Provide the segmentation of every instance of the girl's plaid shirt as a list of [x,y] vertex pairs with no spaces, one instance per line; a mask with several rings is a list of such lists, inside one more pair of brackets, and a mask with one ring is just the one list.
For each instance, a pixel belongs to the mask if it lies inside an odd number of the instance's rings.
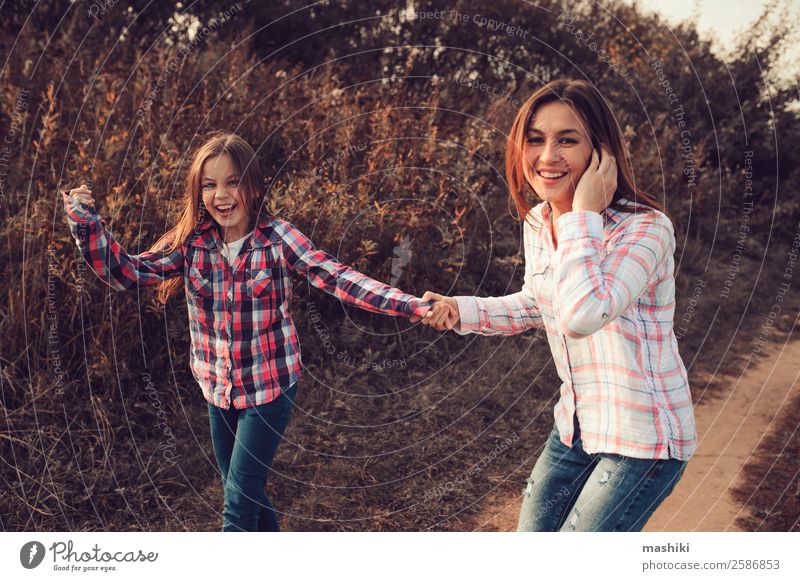
[[424,315],[430,304],[370,278],[340,263],[332,256],[316,249],[308,238],[287,221],[263,217],[246,240],[233,264],[229,266],[221,253],[222,241],[210,217],[200,224],[183,245],[167,254],[168,244],[160,251],[129,255],[106,229],[106,224],[96,212],[62,192],[70,229],[82,255],[100,279],[116,290],[136,290],[139,285],[154,285],[173,277],[184,276],[191,338],[190,367],[207,400],[217,406],[243,408],[270,402],[301,377],[302,368],[296,329],[289,312],[292,287],[289,271],[307,278],[310,283],[344,301],[369,311],[395,316]]
[[581,429],[582,444],[587,453],[613,453],[636,458],[688,460],[697,446],[692,402],[686,372],[673,330],[675,303],[674,261],[675,237],[671,222],[662,212],[622,212],[610,208],[603,212],[572,212],[561,215],[557,221],[558,249],[554,250],[550,229],[550,206],[545,202],[532,209],[529,217],[540,227],[534,228],[526,220],[523,237],[525,260],[524,283],[520,292],[502,297],[457,297],[461,319],[456,331],[462,334],[511,335],[530,329],[544,329],[561,380],[560,397],[553,413],[563,443],[571,447],[573,436],[573,415],[577,413]]

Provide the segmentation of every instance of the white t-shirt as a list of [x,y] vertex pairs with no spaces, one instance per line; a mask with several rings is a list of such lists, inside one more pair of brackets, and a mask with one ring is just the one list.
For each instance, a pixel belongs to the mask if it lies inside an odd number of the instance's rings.
[[223,251],[227,260],[229,265],[233,264],[245,240],[249,236],[249,232],[248,234],[241,238],[235,241],[228,243],[223,242]]

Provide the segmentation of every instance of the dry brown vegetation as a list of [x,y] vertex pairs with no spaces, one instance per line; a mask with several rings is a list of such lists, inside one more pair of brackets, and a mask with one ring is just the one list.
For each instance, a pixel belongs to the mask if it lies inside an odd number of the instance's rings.
[[[109,29],[89,28],[85,14],[56,1],[49,15],[3,17],[5,67],[0,78],[0,140],[13,130],[2,201],[0,408],[0,526],[4,530],[216,530],[221,523],[222,492],[209,440],[206,405],[189,372],[187,314],[182,295],[161,309],[151,289],[125,294],[112,292],[81,266],[56,191],[92,179],[101,215],[129,253],[142,252],[173,223],[188,153],[212,130],[235,130],[259,149],[270,210],[296,224],[322,248],[377,279],[391,280],[393,252],[407,239],[413,256],[395,285],[419,296],[428,288],[449,294],[497,295],[518,290],[521,279],[520,227],[511,215],[501,169],[504,137],[516,110],[513,104],[452,82],[453,75],[477,71],[479,80],[502,85],[521,101],[542,81],[529,71],[591,76],[614,105],[631,141],[637,180],[665,200],[678,222],[677,318],[687,313],[698,278],[706,283],[680,347],[694,380],[744,363],[774,296],[800,215],[797,197],[798,124],[790,93],[768,84],[780,45],[767,38],[758,64],[747,49],[726,67],[688,25],[677,32],[681,45],[656,21],[619,4],[619,20],[633,25],[640,45],[605,15],[603,42],[631,67],[632,78],[617,77],[551,20],[530,19],[518,2],[500,2],[494,9],[469,2],[455,3],[462,12],[512,14],[571,57],[573,65],[542,49],[525,61],[513,39],[485,39],[486,31],[426,22],[452,46],[475,47],[476,36],[486,56],[446,50],[439,63],[428,49],[396,49],[352,57],[340,30],[340,44],[310,43],[269,56],[293,27],[259,34],[259,14],[210,34],[170,71],[177,46],[166,41],[156,17],[132,23],[121,2]],[[288,530],[457,530],[491,490],[521,487],[549,430],[558,384],[544,336],[532,333],[510,338],[459,337],[356,311],[297,281],[293,313],[300,330],[306,374],[268,488]],[[755,150],[755,208],[743,254],[727,299],[721,295],[733,259],[743,200],[745,150]],[[688,187],[678,128],[651,60],[659,58],[683,105],[691,131],[696,187]],[[424,43],[431,31],[411,25],[408,39],[387,28],[379,46]],[[795,327],[798,302],[793,289],[777,322],[782,330]],[[315,29],[342,16],[322,13],[299,24]],[[797,454],[784,458],[784,479],[797,479]],[[491,55],[513,55],[522,69],[504,70]],[[364,47],[377,42],[374,30],[359,30]],[[115,44],[121,21],[130,26],[125,40]],[[514,444],[484,463],[507,437]],[[309,308],[322,313],[322,326],[311,323]],[[697,398],[710,386],[695,380]],[[226,8],[214,5],[200,20]],[[557,15],[559,2],[546,3]]]

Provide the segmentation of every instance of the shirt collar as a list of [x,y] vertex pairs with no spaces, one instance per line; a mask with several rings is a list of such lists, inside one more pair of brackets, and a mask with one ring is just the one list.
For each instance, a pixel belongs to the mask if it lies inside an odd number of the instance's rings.
[[[203,247],[211,249],[219,248],[223,242],[219,232],[219,227],[212,218],[207,216],[195,229],[195,235],[191,243],[194,246]],[[247,248],[248,240],[250,243],[250,248],[257,248],[271,246],[271,241],[269,235],[269,231],[272,221],[271,217],[264,215],[260,215],[257,221],[257,225],[250,237],[246,238],[243,248]]]
[[[610,221],[615,224],[620,222],[623,218],[624,211],[608,207],[600,214],[604,216],[604,221]],[[542,218],[547,222],[549,222],[550,216],[550,211],[551,211],[549,202],[544,202],[541,207]],[[619,201],[623,204],[631,204],[626,198],[620,198]]]

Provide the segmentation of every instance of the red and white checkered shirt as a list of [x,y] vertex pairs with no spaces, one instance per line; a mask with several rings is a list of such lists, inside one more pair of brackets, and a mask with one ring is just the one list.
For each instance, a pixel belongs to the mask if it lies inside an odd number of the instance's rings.
[[430,304],[372,279],[341,264],[332,256],[314,248],[313,243],[289,222],[263,216],[244,243],[234,263],[230,266],[221,253],[222,243],[215,221],[208,217],[174,252],[148,252],[129,256],[106,228],[105,221],[92,209],[63,193],[68,222],[81,252],[91,268],[106,283],[116,290],[136,290],[139,285],[154,285],[173,277],[184,276],[191,338],[190,367],[207,400],[218,407],[244,408],[270,402],[301,377],[301,361],[296,329],[289,312],[292,287],[289,271],[307,278],[311,284],[344,301],[369,311],[395,316],[424,315]]
[[587,453],[613,453],[634,458],[687,460],[696,449],[696,430],[686,369],[681,359],[673,329],[675,302],[674,264],[675,236],[671,222],[661,211],[631,213],[608,209],[603,212],[568,212],[557,219],[558,247],[555,251],[550,233],[550,207],[544,202],[530,210],[536,229],[526,221],[524,228],[525,275],[521,292],[502,297],[457,297],[461,324],[455,328],[460,334],[509,335],[544,327],[562,385],[554,416],[563,444],[572,446],[574,413],[578,416],[583,447]]

